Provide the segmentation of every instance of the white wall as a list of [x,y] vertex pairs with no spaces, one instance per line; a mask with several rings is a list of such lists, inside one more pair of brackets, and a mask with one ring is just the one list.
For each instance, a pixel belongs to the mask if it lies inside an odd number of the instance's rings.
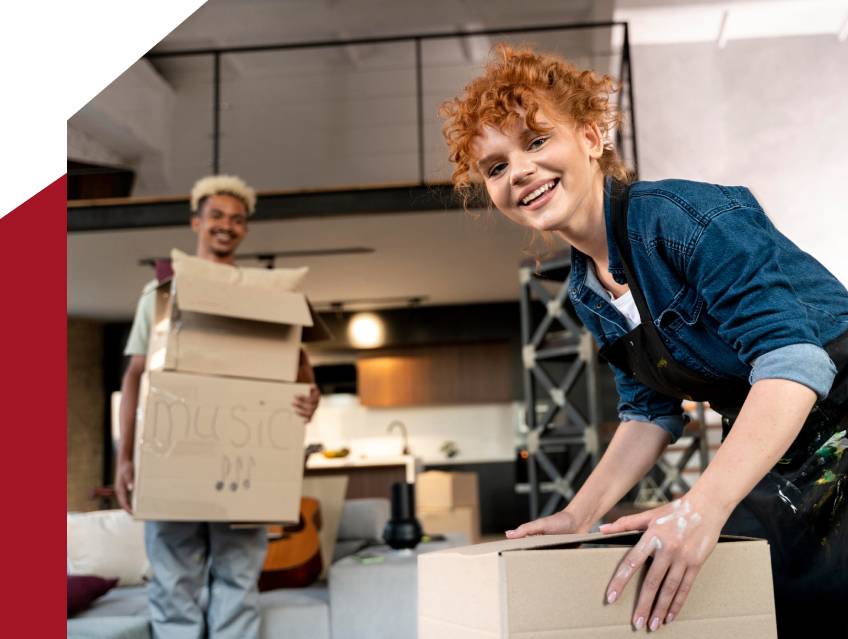
[[[400,431],[396,430],[391,435],[387,433],[387,427],[394,419],[403,422],[409,435],[409,447],[412,454],[423,459],[424,463],[512,461],[515,457],[516,432],[522,406],[518,403],[479,404],[475,405],[381,408],[367,408],[360,405],[356,397],[349,395],[332,395],[323,398],[311,422],[307,427],[306,442],[321,442],[327,449],[349,447],[353,458],[377,446],[384,449],[392,441],[400,441]],[[447,440],[454,441],[460,453],[450,460],[438,449]]]
[[848,164],[848,44],[827,36],[731,41],[724,50],[711,43],[639,46],[633,48],[635,101],[641,177],[650,180],[670,177],[687,178],[749,187],[780,230],[805,250],[814,255],[844,283],[848,283],[848,199],[845,192]]

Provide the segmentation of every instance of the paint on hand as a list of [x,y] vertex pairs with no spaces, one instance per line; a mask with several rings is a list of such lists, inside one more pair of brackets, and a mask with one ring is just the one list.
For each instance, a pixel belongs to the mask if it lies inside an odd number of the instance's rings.
[[675,526],[678,539],[682,539],[686,533],[687,528],[698,524],[701,520],[700,514],[692,511],[691,504],[686,500],[676,499],[672,504],[672,512],[656,519],[653,523],[658,526],[663,526],[674,520]]
[[669,514],[664,516],[657,519],[656,519],[654,523],[658,525],[662,525],[666,523],[675,517],[675,513],[671,513]]

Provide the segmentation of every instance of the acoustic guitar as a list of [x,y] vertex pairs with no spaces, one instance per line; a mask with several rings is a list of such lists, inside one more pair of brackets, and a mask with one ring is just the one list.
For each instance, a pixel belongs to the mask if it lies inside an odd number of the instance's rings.
[[[322,571],[323,567],[320,551],[319,531],[322,525],[319,501],[311,497],[302,497],[299,520],[296,524],[280,526],[267,526],[269,540],[266,558],[258,584],[260,592],[281,588],[299,588],[308,586],[318,579]],[[306,449],[304,465],[310,454],[322,451],[322,445],[311,445]]]

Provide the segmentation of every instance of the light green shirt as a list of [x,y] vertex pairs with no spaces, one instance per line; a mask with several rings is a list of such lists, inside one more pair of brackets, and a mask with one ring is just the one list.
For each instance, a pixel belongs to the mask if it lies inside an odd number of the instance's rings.
[[128,356],[137,355],[147,356],[151,325],[153,320],[156,296],[155,292],[158,286],[158,281],[154,279],[145,285],[138,301],[135,316],[129,337],[123,354]]

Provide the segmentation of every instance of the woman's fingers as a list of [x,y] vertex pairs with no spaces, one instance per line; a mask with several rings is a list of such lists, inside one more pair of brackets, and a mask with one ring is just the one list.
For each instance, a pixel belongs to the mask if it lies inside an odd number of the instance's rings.
[[608,524],[604,524],[599,527],[600,532],[606,534],[646,529],[650,524],[657,513],[654,509],[641,513],[620,517],[614,522]]
[[633,626],[638,630],[648,627],[653,631],[659,627],[660,620],[649,618],[653,603],[671,565],[669,552],[662,552],[657,549],[654,553],[654,558],[642,584],[632,619]]
[[606,599],[608,603],[614,603],[623,591],[629,581],[639,570],[649,556],[662,547],[662,542],[655,536],[648,537],[648,533],[644,533],[638,544],[631,549],[620,562],[615,574],[607,588]]
[[665,623],[669,623],[678,616],[686,600],[701,566],[691,566],[687,568],[672,602],[668,613],[665,618]]
[[652,631],[657,629],[660,624],[670,622],[669,615],[670,607],[677,593],[687,571],[686,565],[678,562],[673,564],[667,573],[663,582],[660,592],[653,609],[648,626]]
[[524,524],[513,530],[507,530],[505,533],[507,538],[512,539],[516,539],[534,535],[555,534],[562,534],[575,532],[575,526],[574,519],[570,514],[563,511],[546,517],[540,518]]

